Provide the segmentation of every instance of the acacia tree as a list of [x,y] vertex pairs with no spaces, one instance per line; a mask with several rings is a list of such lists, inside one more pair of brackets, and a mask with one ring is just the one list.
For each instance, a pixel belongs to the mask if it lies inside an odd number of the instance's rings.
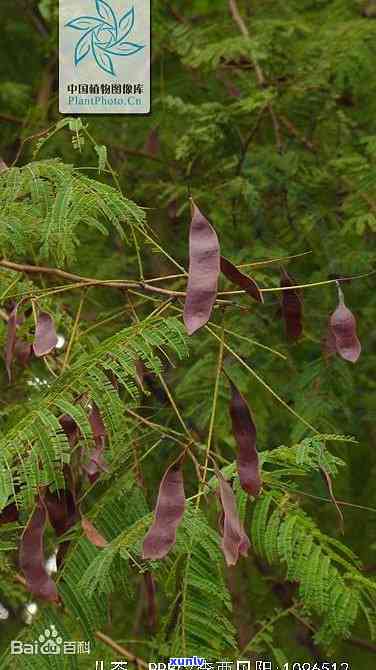
[[[36,48],[27,86],[13,62],[14,86],[0,88],[6,124],[2,140],[3,170],[0,177],[2,336],[4,346],[1,463],[1,602],[13,613],[32,598],[41,606],[32,626],[22,626],[15,615],[6,626],[3,664],[23,667],[24,656],[9,656],[9,639],[35,640],[52,622],[62,640],[92,640],[93,655],[69,657],[70,664],[92,668],[94,658],[137,658],[139,664],[176,656],[200,655],[208,659],[271,658],[277,663],[338,658],[371,667],[375,584],[372,575],[373,508],[372,393],[374,299],[372,269],[375,220],[373,152],[375,94],[372,73],[375,24],[345,1],[289,3],[288,7],[262,2],[250,13],[233,1],[212,6],[200,0],[189,9],[154,4],[154,109],[148,120],[57,119],[54,87],[56,2],[45,2],[31,9],[32,34],[12,2],[8,38],[17,30]],[[48,60],[33,112],[23,120],[40,72],[39,54]],[[57,575],[48,576],[42,565],[57,547]],[[28,657],[31,666],[52,667],[49,657]],[[61,655],[53,662],[64,667],[68,659]]]

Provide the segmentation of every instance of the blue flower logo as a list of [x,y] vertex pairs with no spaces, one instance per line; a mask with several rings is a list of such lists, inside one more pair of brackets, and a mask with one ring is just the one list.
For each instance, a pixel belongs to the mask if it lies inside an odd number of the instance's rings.
[[84,32],[76,44],[74,62],[77,67],[91,52],[99,68],[106,73],[116,76],[112,56],[131,56],[146,47],[126,40],[133,29],[135,20],[135,11],[133,7],[129,10],[118,20],[111,6],[104,0],[95,0],[98,16],[84,16],[71,20],[65,26]]

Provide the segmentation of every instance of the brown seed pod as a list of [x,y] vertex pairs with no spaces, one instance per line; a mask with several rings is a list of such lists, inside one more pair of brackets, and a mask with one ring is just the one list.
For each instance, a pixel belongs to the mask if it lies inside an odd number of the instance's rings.
[[10,523],[18,521],[19,515],[19,511],[15,503],[11,503],[5,507],[0,513],[0,526]]
[[47,312],[41,312],[38,317],[36,326],[35,337],[33,347],[34,352],[37,357],[43,357],[52,351],[56,345],[58,340],[53,319]]
[[101,472],[108,471],[107,464],[103,454],[104,453],[105,443],[107,432],[99,409],[95,403],[89,415],[89,422],[91,427],[94,440],[96,446],[91,451],[89,455],[89,462],[82,466],[88,475],[90,482],[93,483],[97,480]]
[[256,301],[261,303],[265,302],[263,296],[256,282],[251,278],[245,275],[238,270],[235,265],[221,255],[220,262],[221,272],[225,275],[227,279],[241,288]]
[[[290,290],[283,290],[281,293],[281,303],[282,315],[285,322],[286,335],[289,340],[298,340],[302,334],[303,328],[303,304],[301,294],[298,290],[293,288]],[[283,269],[282,270],[281,288],[287,287],[296,285],[295,283],[289,274]]]
[[185,497],[183,477],[181,463],[181,456],[179,459],[170,465],[166,471],[160,484],[158,497],[154,514],[154,520],[152,525],[144,539],[143,546],[143,558],[153,560],[160,559],[166,556],[168,552],[175,543],[177,529],[182,519],[185,508]]
[[351,311],[345,305],[343,293],[338,283],[339,305],[330,318],[329,325],[332,337],[332,342],[335,347],[338,354],[344,359],[354,363],[358,360],[361,352],[361,345],[357,335],[357,326],[355,317]]
[[219,524],[222,535],[222,539],[221,546],[227,565],[232,566],[236,564],[240,555],[247,556],[250,545],[249,539],[240,520],[236,506],[236,500],[231,486],[223,477],[217,467],[215,469],[219,484],[219,491],[221,503],[223,511],[223,523]]
[[246,492],[255,497],[259,495],[262,487],[259,458],[256,446],[256,427],[254,423],[248,406],[244,398],[230,379],[231,390],[232,394],[230,405],[230,414],[232,422],[232,430],[238,446],[237,465],[240,483],[242,487]]
[[43,546],[43,538],[45,526],[47,518],[47,510],[43,498],[39,496],[37,504],[32,514],[29,519],[21,538],[19,560],[21,569],[26,579],[28,589],[36,596],[51,602],[59,602],[59,597],[55,583],[47,572],[45,566],[45,560]]
[[158,129],[157,127],[151,129],[147,137],[144,148],[144,152],[154,157],[158,156],[160,152],[160,142]]
[[150,571],[146,571],[143,575],[144,579],[147,602],[147,619],[149,628],[152,630],[155,628],[157,621],[156,590],[155,580],[153,575]]
[[192,200],[191,204],[192,210],[192,219],[190,228],[189,251],[190,256],[188,284],[184,310],[184,321],[188,334],[191,335],[208,322],[217,296],[218,279],[220,270],[220,247],[217,235],[213,228]]

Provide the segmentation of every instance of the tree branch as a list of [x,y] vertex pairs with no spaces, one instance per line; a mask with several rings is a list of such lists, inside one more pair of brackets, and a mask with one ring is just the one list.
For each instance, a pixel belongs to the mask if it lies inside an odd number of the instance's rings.
[[3,121],[16,124],[21,125],[23,124],[23,120],[12,115],[4,114],[5,113],[0,113],[0,120],[4,120]]
[[172,297],[179,296],[184,296],[186,292],[173,291],[149,285],[145,282],[126,280],[103,280],[85,277],[56,268],[34,265],[17,263],[3,259],[0,262],[0,266],[14,271],[26,274],[43,274],[58,277],[83,286],[99,286],[123,289],[137,289]]
[[21,4],[24,10],[25,15],[31,24],[39,34],[39,35],[45,39],[49,38],[49,31],[45,22],[39,11],[35,8],[31,7],[27,0],[21,0]]

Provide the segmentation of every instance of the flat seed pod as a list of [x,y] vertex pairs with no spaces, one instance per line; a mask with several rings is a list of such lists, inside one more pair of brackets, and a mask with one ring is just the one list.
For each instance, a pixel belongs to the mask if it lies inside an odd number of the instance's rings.
[[240,555],[247,556],[251,545],[248,537],[240,520],[236,506],[236,500],[231,486],[223,477],[216,467],[216,473],[219,483],[219,490],[221,503],[223,510],[223,527],[221,528],[222,536],[221,548],[228,566],[234,566],[238,562]]
[[7,333],[5,351],[5,363],[9,381],[11,384],[11,368],[15,351],[16,341],[17,320],[17,316],[18,304],[16,304],[9,316],[7,324]]
[[103,548],[108,546],[108,542],[99,532],[90,521],[86,517],[82,517],[81,521],[82,527],[86,537],[93,545],[99,548]]
[[323,338],[321,343],[322,347],[322,352],[325,359],[328,360],[332,355],[337,353],[336,340],[329,323],[327,330]]
[[30,359],[33,353],[32,345],[24,340],[16,338],[14,353],[17,360],[23,367],[27,367]]
[[45,498],[45,502],[47,509],[50,522],[55,532],[57,537],[61,536],[75,524],[79,517],[79,515],[73,494],[68,490],[63,489],[56,492],[47,491]]
[[339,303],[337,308],[330,318],[329,326],[335,341],[336,350],[342,358],[353,363],[357,361],[361,352],[361,345],[357,335],[357,326],[355,317],[351,311],[347,308],[344,302],[344,294],[338,285]]
[[103,455],[103,447],[97,447],[90,451],[89,457],[89,461],[82,465],[82,469],[87,473],[90,483],[95,483],[100,476],[102,472],[109,472],[108,466]]
[[218,279],[220,271],[220,247],[217,235],[211,225],[192,200],[192,219],[190,228],[189,249],[189,274],[184,311],[184,321],[188,334],[191,335],[208,322],[217,296]]
[[50,353],[55,347],[58,340],[53,319],[47,312],[41,312],[38,316],[33,347],[34,352],[37,357],[42,357]]
[[15,503],[11,503],[4,508],[0,513],[0,526],[10,523],[18,521],[19,515],[19,511]]
[[65,414],[60,417],[59,422],[62,428],[68,439],[69,444],[72,448],[76,445],[79,439],[80,433],[79,429],[76,423],[71,416]]
[[256,439],[257,435],[255,426],[248,406],[244,398],[230,379],[231,391],[232,395],[230,405],[230,414],[232,422],[232,430],[238,446],[237,462],[237,466],[240,482],[242,487],[246,492],[255,497],[259,495],[262,487],[259,458],[256,446]]
[[104,440],[106,436],[106,430],[100,411],[95,403],[89,415],[89,421],[93,434],[94,440],[97,446],[103,445]]
[[153,128],[149,133],[145,143],[144,151],[148,154],[154,157],[158,156],[160,149],[160,142],[158,128]]
[[[291,289],[291,291],[285,290],[281,292],[281,303],[282,315],[285,322],[286,335],[289,340],[295,340],[299,339],[303,331],[303,305],[301,296],[297,289]],[[282,270],[281,288],[296,285],[290,275],[283,269]]]
[[154,520],[152,525],[144,539],[143,546],[143,558],[154,560],[164,558],[175,543],[177,529],[182,519],[185,508],[185,499],[184,484],[180,456],[166,471],[160,484],[158,496],[154,514]]
[[[79,518],[79,511],[77,507],[75,497],[69,489],[65,489],[54,492],[47,491],[45,497],[45,503],[47,508],[49,520],[58,538],[75,525]],[[58,569],[62,565],[70,544],[70,540],[58,543],[58,549],[56,559]]]
[[264,303],[264,298],[256,282],[251,278],[245,275],[238,270],[235,265],[221,255],[220,262],[221,273],[230,281],[242,289],[255,300],[260,303]]
[[27,586],[31,593],[38,597],[51,602],[59,602],[59,597],[55,583],[47,572],[45,566],[45,560],[43,546],[43,538],[47,515],[47,511],[43,499],[39,496],[37,505],[28,522],[21,538],[19,560],[21,569],[26,579]]
[[157,619],[156,596],[156,588],[155,581],[153,575],[150,571],[146,571],[148,572],[143,573],[147,602],[147,616],[148,624],[150,629],[154,629],[156,625]]
[[87,472],[90,482],[93,483],[97,480],[101,472],[107,471],[107,465],[103,455],[107,433],[101,414],[96,404],[94,404],[89,416],[89,422],[91,427],[94,440],[96,447],[90,452],[89,461],[87,464],[83,465],[83,469]]

